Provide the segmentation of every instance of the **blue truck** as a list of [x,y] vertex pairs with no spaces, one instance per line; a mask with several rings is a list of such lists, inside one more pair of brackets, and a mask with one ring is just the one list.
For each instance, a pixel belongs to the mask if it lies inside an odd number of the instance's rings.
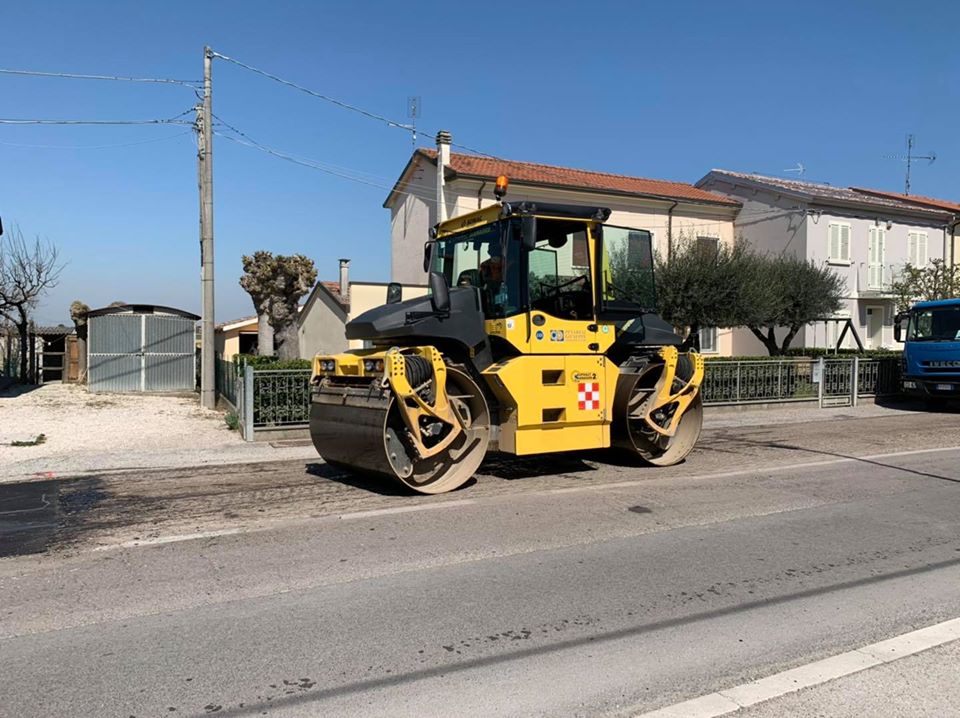
[[960,399],[960,298],[916,303],[909,311],[897,315],[894,329],[896,341],[905,342],[902,387],[905,394],[922,398],[933,404],[941,404],[951,399]]

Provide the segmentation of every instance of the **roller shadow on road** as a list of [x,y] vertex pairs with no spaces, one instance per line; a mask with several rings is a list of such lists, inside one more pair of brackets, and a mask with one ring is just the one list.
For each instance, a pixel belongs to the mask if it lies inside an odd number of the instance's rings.
[[923,477],[954,483],[960,483],[960,477],[950,477],[917,470],[871,459],[830,451],[814,449],[776,441],[758,441],[747,439],[741,439],[741,443],[752,446],[764,448],[779,449],[799,452],[848,460],[912,474]]

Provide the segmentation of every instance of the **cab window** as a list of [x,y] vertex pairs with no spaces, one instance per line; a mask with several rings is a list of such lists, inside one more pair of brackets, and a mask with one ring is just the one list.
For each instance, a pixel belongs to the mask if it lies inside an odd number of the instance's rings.
[[537,239],[535,248],[528,253],[528,290],[531,309],[564,319],[576,320],[593,319],[593,309],[589,247],[585,223],[540,218],[537,225]]
[[442,273],[449,287],[474,287],[479,291],[483,313],[488,318],[500,318],[513,315],[521,311],[519,276],[520,272],[520,248],[518,242],[509,240],[506,223],[498,222],[437,240],[435,259],[435,271]]

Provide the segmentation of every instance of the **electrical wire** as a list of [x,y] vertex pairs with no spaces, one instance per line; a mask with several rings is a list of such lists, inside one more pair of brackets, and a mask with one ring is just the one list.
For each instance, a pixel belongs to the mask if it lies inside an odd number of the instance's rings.
[[15,69],[0,68],[0,74],[21,75],[26,76],[56,78],[113,81],[170,84],[180,85],[195,88],[203,83],[201,81],[193,81],[164,78],[156,78],[102,75],[71,73],[50,72]]
[[399,122],[313,90],[238,60],[214,51],[212,53],[213,57],[221,59],[282,84],[314,97],[325,101],[345,109],[362,115],[368,118],[382,122],[389,126],[411,132],[416,129],[413,125]]
[[193,126],[193,122],[179,119],[195,111],[191,108],[171,118],[139,120],[85,120],[63,119],[34,119],[0,118],[0,124],[15,125],[141,125],[164,124],[175,124]]
[[0,145],[12,147],[36,149],[56,149],[75,150],[98,149],[119,148],[128,147],[171,140],[192,133],[192,128],[181,132],[161,138],[156,138],[133,142],[101,145],[58,145],[28,144],[4,142],[0,141]]

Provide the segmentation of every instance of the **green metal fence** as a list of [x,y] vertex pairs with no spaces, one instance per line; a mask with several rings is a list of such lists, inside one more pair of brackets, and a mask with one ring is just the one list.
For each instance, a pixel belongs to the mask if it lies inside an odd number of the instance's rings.
[[852,357],[848,358],[796,358],[775,360],[707,361],[702,391],[705,405],[718,405],[764,403],[817,402],[822,406],[845,404],[856,404],[858,398],[891,395],[899,392],[900,357],[866,358]]
[[[860,398],[899,393],[900,361],[898,357],[854,358],[795,358],[774,360],[708,361],[701,389],[705,404],[714,406],[743,404],[817,402],[820,406],[855,405]],[[311,393],[309,369],[272,370],[220,361],[217,370],[217,387],[222,396],[236,409],[244,439],[253,440],[255,433],[281,429],[303,428],[308,427]]]

